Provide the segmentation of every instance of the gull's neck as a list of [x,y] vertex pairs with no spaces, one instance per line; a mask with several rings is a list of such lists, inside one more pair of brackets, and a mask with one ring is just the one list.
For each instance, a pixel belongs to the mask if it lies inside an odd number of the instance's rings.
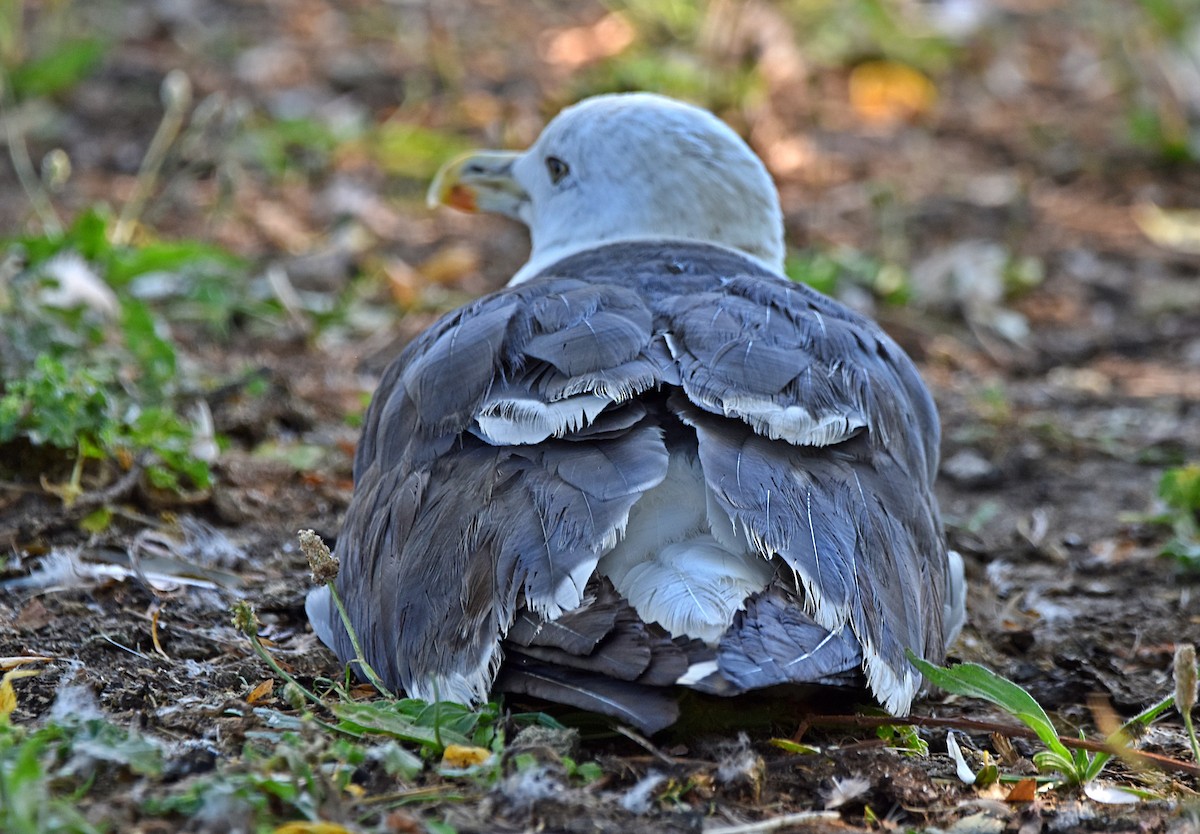
[[711,241],[682,237],[668,237],[641,235],[628,235],[581,242],[556,245],[533,252],[528,260],[514,275],[506,286],[515,286],[536,277],[549,267],[566,258],[581,252],[614,244],[642,242],[673,243],[689,243],[711,246],[738,254],[769,271],[772,276],[784,281],[789,281],[783,273],[782,264],[774,263],[740,249]]

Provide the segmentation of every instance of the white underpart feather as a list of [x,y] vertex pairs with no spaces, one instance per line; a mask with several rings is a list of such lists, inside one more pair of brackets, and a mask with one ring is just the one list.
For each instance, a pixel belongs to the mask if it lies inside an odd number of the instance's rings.
[[339,644],[335,640],[332,626],[334,621],[332,597],[328,587],[324,585],[314,588],[307,593],[305,601],[305,608],[306,614],[318,639],[327,646],[333,647]]
[[571,432],[577,431],[591,423],[602,410],[614,401],[594,394],[582,394],[549,403],[533,398],[510,398],[494,400],[483,407],[476,420],[479,430],[487,441],[495,445],[532,445],[553,437],[562,437]]
[[746,547],[731,548],[724,545],[743,542],[731,531],[728,517],[718,518],[724,542],[715,537],[710,526],[708,493],[697,458],[677,452],[671,456],[666,477],[660,485],[646,493],[631,510],[624,540],[602,558],[596,570],[610,579],[645,621],[658,623],[674,636],[687,635],[714,645],[731,624],[734,616],[750,595],[765,588],[774,571],[769,563]]
[[718,545],[711,536],[698,536],[686,541],[664,546],[651,560],[635,565],[625,576],[625,587],[620,589],[644,620],[657,622],[673,635],[688,635],[714,646],[731,624],[735,613],[742,608],[747,597],[765,586],[771,574],[768,563],[760,559],[748,563],[743,554],[733,554]]
[[484,702],[487,698],[501,661],[502,656],[497,643],[489,643],[484,646],[485,654],[476,668],[465,671],[456,671],[444,676],[430,676],[414,681],[412,685],[406,688],[406,694],[410,697],[430,702],[445,701],[469,705]]
[[855,412],[814,412],[800,405],[782,407],[772,399],[744,396],[723,396],[718,404],[727,416],[735,415],[747,420],[758,433],[774,440],[782,439],[793,445],[826,446],[842,442],[867,425],[862,414]]
[[676,684],[683,686],[692,686],[719,672],[719,663],[715,660],[697,662],[689,666],[683,675],[676,679]]

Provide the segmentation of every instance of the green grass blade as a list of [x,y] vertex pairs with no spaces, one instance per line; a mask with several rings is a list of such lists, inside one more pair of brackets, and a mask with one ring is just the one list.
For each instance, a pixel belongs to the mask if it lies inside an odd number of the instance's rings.
[[940,667],[923,660],[908,652],[909,659],[931,683],[950,693],[983,699],[997,705],[1017,718],[1032,729],[1049,750],[1066,762],[1073,762],[1072,754],[1062,743],[1054,726],[1046,712],[1028,692],[1018,685],[978,664],[966,663],[949,668]]

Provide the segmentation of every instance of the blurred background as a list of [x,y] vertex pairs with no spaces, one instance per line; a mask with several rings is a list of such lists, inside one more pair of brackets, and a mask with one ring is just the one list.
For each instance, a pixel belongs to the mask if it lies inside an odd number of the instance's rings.
[[[250,449],[279,440],[253,407],[241,416],[233,405],[271,386],[281,339],[344,370],[333,388],[316,378],[295,407],[353,421],[383,364],[436,314],[504,283],[526,255],[526,234],[512,222],[426,209],[424,191],[438,164],[469,147],[524,147],[560,107],[594,93],[640,89],[675,95],[714,110],[749,139],[780,185],[791,248],[788,273],[877,316],[923,361],[936,386],[964,394],[965,411],[987,423],[1012,418],[1010,381],[1032,376],[1084,398],[1173,396],[1193,404],[1200,390],[1200,331],[1191,329],[1200,300],[1200,3],[1195,0],[880,0],[509,2],[482,0],[145,0],[2,0],[0,7],[4,164],[0,165],[0,234],[4,237],[0,345],[7,391],[0,440],[81,453],[114,476],[145,450],[158,481],[174,490],[179,478],[207,490],[219,446]],[[38,391],[53,389],[78,395],[56,424],[38,426]],[[997,477],[994,451],[962,461],[964,478]]]

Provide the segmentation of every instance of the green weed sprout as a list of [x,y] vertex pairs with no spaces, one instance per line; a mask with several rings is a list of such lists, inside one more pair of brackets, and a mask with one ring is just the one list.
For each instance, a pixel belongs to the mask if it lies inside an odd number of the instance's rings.
[[1058,773],[1069,785],[1084,785],[1096,778],[1114,755],[1127,745],[1131,731],[1148,725],[1175,704],[1175,695],[1168,696],[1128,721],[1106,740],[1114,752],[1094,753],[1078,749],[1072,750],[1063,744],[1050,718],[1042,707],[1024,688],[978,664],[964,663],[948,668],[932,664],[908,652],[909,661],[934,685],[950,693],[985,700],[1008,712],[1031,729],[1047,748],[1033,756],[1033,761],[1040,771]]

